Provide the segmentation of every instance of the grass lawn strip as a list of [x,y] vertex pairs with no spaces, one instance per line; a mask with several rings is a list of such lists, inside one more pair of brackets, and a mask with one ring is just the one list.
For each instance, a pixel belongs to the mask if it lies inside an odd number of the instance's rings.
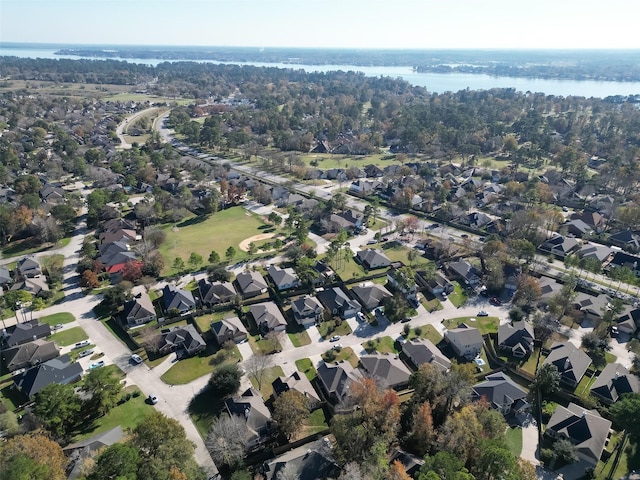
[[295,348],[311,344],[311,340],[306,330],[302,330],[302,331],[294,333],[289,333],[287,334]]
[[[500,319],[499,318],[490,316],[484,317],[471,316],[473,317],[459,317],[445,320],[443,323],[448,330],[457,328],[459,324],[466,323],[469,327],[473,327],[478,329],[482,335],[489,333],[497,333]],[[474,321],[470,320],[471,318],[475,319]]]
[[58,313],[46,316],[39,318],[39,323],[44,324],[48,324],[52,326],[59,324],[66,324],[75,321],[75,317],[70,313],[66,312],[61,312],[63,313]]
[[350,327],[346,321],[341,321],[340,325],[336,326],[334,320],[329,320],[331,321],[321,322],[319,326],[318,325],[318,330],[322,338],[326,339],[335,335],[347,335],[353,332]]
[[83,340],[89,339],[86,333],[81,327],[73,327],[73,328],[59,332],[50,336],[49,339],[50,341],[54,341],[60,346],[67,346],[72,345]]
[[313,364],[309,358],[304,358],[296,361],[295,364],[299,372],[304,373],[309,381],[311,381],[317,377],[317,373],[315,368]]
[[522,451],[522,446],[523,442],[522,437],[522,429],[519,427],[508,427],[506,431],[505,438],[505,442],[511,452],[514,456],[519,457]]
[[[406,338],[407,340],[411,340],[415,338],[424,338],[430,340],[435,346],[443,340],[443,336],[431,325],[425,325],[410,330],[409,334]],[[420,333],[418,336],[418,332]]]
[[[339,352],[335,350],[331,349],[323,354],[322,355],[323,360],[327,363],[337,363],[341,361],[347,361],[355,368],[357,368],[359,362],[359,358],[353,351],[350,347],[343,347]],[[330,356],[334,356],[332,355],[336,356],[332,361]]]
[[465,303],[467,299],[467,295],[462,288],[459,283],[454,281],[453,283],[454,287],[454,292],[450,294],[448,298],[454,306],[459,307]]
[[231,350],[221,349],[214,353],[209,349],[205,350],[202,354],[180,360],[161,376],[161,380],[168,384],[173,385],[186,384],[204,375],[212,373],[218,365],[236,363],[241,359],[239,351],[236,346]]
[[396,347],[396,343],[394,339],[389,336],[385,336],[383,337],[379,337],[367,341],[362,344],[362,347],[369,352],[375,352],[385,354],[392,353],[396,354],[400,352]]
[[[273,393],[272,383],[275,379],[279,377],[284,376],[284,372],[280,366],[274,366],[266,369],[263,374],[261,385],[260,392],[265,400],[269,399]],[[252,384],[254,388],[258,389],[258,385],[254,377],[250,378]]]

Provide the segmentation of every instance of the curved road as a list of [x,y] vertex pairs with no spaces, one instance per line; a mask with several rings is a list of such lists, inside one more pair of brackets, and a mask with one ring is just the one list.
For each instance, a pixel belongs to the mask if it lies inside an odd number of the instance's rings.
[[127,142],[126,143],[124,131],[129,125],[133,124],[137,120],[147,114],[160,109],[160,107],[151,107],[137,112],[136,112],[129,116],[122,122],[117,126],[116,133],[120,141],[120,145],[116,148],[125,149],[131,149],[132,145]]

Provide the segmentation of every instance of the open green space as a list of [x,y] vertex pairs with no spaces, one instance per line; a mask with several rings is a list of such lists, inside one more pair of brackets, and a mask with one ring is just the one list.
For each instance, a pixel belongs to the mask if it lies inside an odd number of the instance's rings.
[[59,324],[66,324],[75,321],[75,317],[71,313],[65,312],[53,314],[39,318],[39,323],[44,324],[48,324],[52,326]]
[[186,384],[204,375],[212,373],[215,368],[223,364],[227,364],[236,363],[241,360],[241,356],[236,346],[230,350],[222,348],[217,351],[210,347],[198,355],[183,359],[177,362],[166,372],[161,376],[161,380],[168,384],[173,385]]
[[337,363],[341,361],[348,361],[355,369],[359,362],[359,358],[353,351],[350,347],[345,347],[338,350],[332,348],[323,354],[322,355],[322,359],[327,363]]
[[457,307],[463,306],[468,298],[464,290],[459,283],[454,281],[452,283],[454,287],[454,291],[448,297],[452,304]]
[[[96,418],[93,423],[82,430],[74,439],[75,442],[84,440],[94,435],[107,431],[120,425],[125,430],[134,428],[141,422],[143,418],[153,412],[153,407],[145,402],[146,398],[142,393],[136,397],[132,395],[129,400],[111,409],[106,415]],[[123,394],[128,393],[132,393],[139,389],[135,386],[130,386],[124,389]]]
[[[350,279],[364,277],[368,275],[360,264],[356,262],[352,256],[349,257],[340,259],[341,260],[334,259],[328,263],[330,266],[343,281],[352,280]],[[320,259],[324,258],[322,255]]]
[[227,317],[235,315],[235,312],[228,310],[223,311],[219,311],[204,315],[196,317],[194,319],[199,328],[202,333],[210,330],[211,323],[218,322]]
[[407,340],[411,340],[415,338],[424,338],[430,340],[435,346],[443,340],[442,335],[436,330],[434,326],[430,325],[424,325],[411,329],[409,333],[406,337]]
[[240,206],[236,206],[210,215],[192,216],[177,224],[165,224],[160,227],[166,232],[167,238],[160,248],[161,253],[165,259],[166,265],[162,273],[166,275],[171,275],[179,273],[172,267],[175,258],[179,257],[186,263],[192,251],[201,255],[205,262],[212,251],[216,251],[224,260],[225,253],[229,247],[235,247],[236,255],[230,261],[235,262],[249,258],[249,254],[240,250],[239,243],[243,240],[271,229],[275,227],[267,225],[256,215],[252,214]]
[[508,427],[505,436],[505,442],[511,452],[514,456],[519,457],[522,451],[522,445],[523,441],[522,436],[522,428],[518,427]]
[[[273,393],[272,383],[275,379],[279,377],[284,376],[284,372],[280,366],[274,366],[265,369],[262,378],[261,387],[259,390],[265,400],[269,399]],[[255,379],[256,378],[251,377],[250,379],[252,384],[254,388],[258,389],[258,384]]]
[[335,335],[346,335],[352,333],[352,331],[350,327],[346,321],[342,321],[337,326],[334,320],[328,320],[330,321],[321,322],[318,327],[318,331],[323,339],[327,339]]
[[[117,93],[104,97],[104,100],[116,102],[132,102],[130,101],[138,102],[161,103],[184,105],[187,105],[194,102],[192,99],[184,99],[164,97],[146,94],[130,92],[132,93]],[[122,90],[122,86],[120,86],[120,90]]]
[[5,258],[27,255],[45,251],[56,247],[56,245],[51,243],[46,243],[44,244],[37,242],[31,238],[26,239],[16,240],[3,247],[0,251]]
[[399,351],[396,347],[396,343],[394,339],[389,336],[382,337],[378,337],[374,339],[370,339],[362,344],[363,348],[369,353],[375,352],[384,354],[391,353],[399,353]]
[[347,169],[353,167],[362,168],[367,165],[373,164],[382,168],[391,165],[397,165],[401,163],[396,160],[396,155],[385,153],[366,155],[345,155],[322,153],[311,153],[300,156],[307,166],[313,166],[317,161],[317,168],[325,170],[335,168]]
[[88,338],[86,332],[80,327],[74,327],[68,330],[64,330],[50,336],[48,340],[54,341],[60,346],[67,346],[72,345]]
[[[382,245],[381,249],[386,256],[393,262],[401,262],[405,265],[409,265],[413,268],[419,268],[433,262],[421,256],[421,252],[407,248],[396,242],[387,242]],[[412,251],[416,251],[418,254],[416,258],[412,261],[409,260],[408,255]]]
[[312,362],[309,358],[304,358],[296,361],[295,364],[298,371],[305,374],[309,381],[311,381],[317,377],[317,373],[315,368]]
[[474,317],[461,317],[446,319],[443,323],[447,329],[455,329],[459,324],[464,323],[471,327],[477,328],[481,334],[492,333],[497,333],[500,319],[492,316],[482,317],[472,316]]

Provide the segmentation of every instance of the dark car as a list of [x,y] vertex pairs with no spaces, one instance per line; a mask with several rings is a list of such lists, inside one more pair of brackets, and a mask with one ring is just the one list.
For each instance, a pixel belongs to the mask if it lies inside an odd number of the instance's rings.
[[410,317],[406,317],[401,320],[401,323],[407,323],[411,321],[411,318]]
[[491,297],[490,299],[490,303],[493,305],[498,306],[502,305],[502,302],[496,297]]

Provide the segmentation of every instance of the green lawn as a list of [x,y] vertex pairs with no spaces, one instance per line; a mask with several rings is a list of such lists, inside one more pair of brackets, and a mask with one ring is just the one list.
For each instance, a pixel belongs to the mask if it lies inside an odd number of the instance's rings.
[[1,249],[0,251],[5,258],[29,255],[54,248],[54,245],[50,243],[42,244],[36,242],[29,238],[30,239],[18,240],[10,243]]
[[217,366],[224,364],[237,363],[241,358],[239,351],[236,346],[231,350],[227,350],[223,348],[215,352],[210,348],[198,355],[181,360],[177,362],[166,372],[160,377],[164,382],[171,385],[186,384],[204,375],[212,373]]
[[[367,274],[362,266],[356,262],[353,257],[349,256],[347,259],[343,259],[339,261],[335,259],[328,263],[331,267],[342,280],[345,281],[355,278],[365,277]],[[324,256],[319,257],[324,259]]]
[[[431,341],[435,345],[441,342],[443,338],[433,325],[425,325],[410,330],[409,334],[406,338],[409,340],[419,337],[420,338],[425,338]],[[418,336],[418,330],[420,334]]]
[[355,368],[357,367],[359,360],[357,356],[350,347],[341,348],[339,352],[333,349],[329,350],[322,355],[322,359],[327,363],[337,363],[341,361],[347,361]]
[[593,370],[589,369],[583,377],[576,387],[574,391],[575,395],[580,396],[588,396],[590,392],[590,387],[595,381],[597,377],[596,375],[592,375]]
[[318,330],[322,338],[325,339],[329,338],[335,335],[346,335],[352,333],[351,329],[346,321],[341,321],[340,325],[336,326],[334,320],[328,320],[330,321],[321,322],[319,326],[318,325]]
[[328,427],[324,412],[322,408],[318,408],[312,412],[306,421],[301,432],[301,436],[308,436],[326,430]]
[[49,340],[54,341],[60,346],[67,346],[72,345],[83,340],[87,339],[88,337],[84,330],[80,327],[74,327],[67,330],[61,331],[49,337]]
[[[280,366],[273,366],[265,369],[262,379],[262,383],[260,391],[262,395],[265,400],[269,399],[273,393],[272,383],[275,379],[279,377],[284,376],[284,372]],[[258,384],[252,376],[250,379],[252,384],[254,388],[258,389]]]
[[433,299],[429,300],[427,300],[425,296],[421,294],[420,299],[421,303],[425,309],[429,312],[432,312],[443,309],[443,307],[441,303],[438,299],[434,297]]
[[[153,407],[145,403],[146,397],[142,394],[137,397],[131,397],[129,401],[115,407],[109,411],[106,415],[96,418],[92,424],[86,428],[74,438],[75,443],[97,434],[104,432],[121,425],[124,430],[135,428],[143,418],[152,413]],[[129,386],[124,391],[128,393],[132,393],[139,389],[135,386]]]
[[385,336],[383,337],[379,337],[367,341],[362,344],[363,348],[367,350],[368,353],[376,352],[385,354],[386,353],[400,353],[396,346],[394,339],[389,336]]
[[463,305],[467,301],[467,296],[463,289],[458,282],[451,282],[454,286],[454,292],[447,296],[454,306],[459,307]]
[[217,322],[229,316],[235,315],[235,312],[230,310],[226,311],[222,311],[214,312],[210,314],[195,317],[195,321],[202,332],[206,332],[209,331],[211,323]]
[[406,265],[411,265],[413,269],[418,269],[432,262],[421,256],[421,252],[417,251],[418,255],[416,259],[414,259],[413,263],[409,261],[408,254],[412,249],[407,248],[395,242],[387,242],[382,246],[382,250],[387,257],[393,262],[399,261]]
[[236,256],[230,260],[235,262],[249,258],[248,253],[239,250],[239,243],[248,237],[267,232],[274,227],[268,226],[257,216],[248,212],[243,208],[238,206],[220,211],[210,216],[190,217],[177,225],[167,224],[160,227],[168,234],[166,240],[160,248],[161,253],[165,259],[166,266],[162,274],[169,275],[178,273],[172,267],[175,258],[180,257],[186,263],[192,251],[202,255],[205,263],[211,252],[216,251],[224,260],[226,250],[232,245],[236,250]]
[[[537,363],[538,356],[539,352],[539,348],[536,347],[531,355],[527,359],[523,364],[519,365],[519,368],[531,374],[531,375],[535,375],[535,370]],[[545,357],[544,356],[540,358],[540,366],[544,361]]]
[[310,382],[317,377],[317,373],[315,368],[313,364],[309,358],[304,358],[296,361],[295,364],[299,372],[304,373]]
[[[480,317],[474,316],[474,317],[459,317],[445,320],[443,323],[448,329],[455,329],[460,323],[465,323],[470,327],[474,327],[479,330],[481,334],[492,333],[497,333],[499,322],[499,318],[490,316],[484,317]],[[470,320],[471,318],[475,318],[475,321]]]
[[310,153],[299,157],[304,161],[307,166],[311,166],[312,161],[317,162],[317,168],[324,169],[341,168],[346,169],[352,167],[362,168],[369,164],[373,164],[383,168],[390,165],[397,165],[401,164],[396,159],[396,155],[385,153],[366,155],[343,155],[323,153]]
[[505,442],[514,456],[519,457],[522,451],[522,445],[523,441],[522,438],[522,429],[519,427],[508,427],[506,433],[505,438]]
[[281,350],[282,347],[276,338],[264,338],[260,335],[249,335],[248,340],[254,354],[259,355],[268,355],[274,351]]
[[39,322],[43,324],[48,324],[52,326],[58,324],[66,324],[75,321],[75,317],[70,313],[66,312],[61,312],[63,313],[59,313],[46,316],[40,318]]
[[294,333],[289,333],[287,334],[295,348],[311,344],[311,340],[306,330],[302,330]]

